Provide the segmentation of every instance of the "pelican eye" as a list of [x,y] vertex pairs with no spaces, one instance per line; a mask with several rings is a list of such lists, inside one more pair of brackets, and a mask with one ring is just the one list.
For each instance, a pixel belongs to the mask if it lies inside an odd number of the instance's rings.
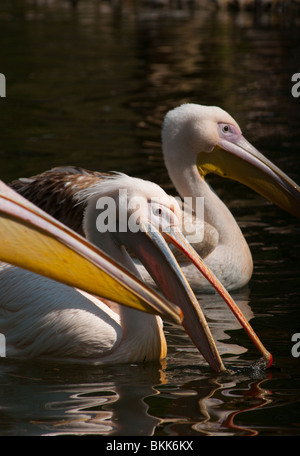
[[236,138],[234,137],[239,137],[241,133],[238,131],[236,127],[230,124],[223,123],[219,123],[218,126],[219,134],[222,139],[222,137],[225,138],[226,136],[226,140],[230,140]]

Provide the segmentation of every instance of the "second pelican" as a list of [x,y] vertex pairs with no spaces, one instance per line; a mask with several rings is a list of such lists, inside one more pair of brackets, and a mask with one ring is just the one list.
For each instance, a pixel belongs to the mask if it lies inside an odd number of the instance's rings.
[[[218,107],[189,104],[184,104],[168,112],[164,120],[162,132],[162,144],[164,160],[171,180],[182,198],[190,197],[193,202],[193,209],[196,209],[195,203],[198,197],[204,198],[204,219],[210,229],[214,234],[215,244],[211,246],[205,257],[205,262],[228,290],[240,288],[249,282],[253,269],[252,256],[248,245],[235,219],[227,207],[206,182],[205,177],[210,173],[233,179],[248,186],[269,200],[293,215],[300,217],[300,187],[277,167],[253,147],[243,136],[240,128],[236,121],[225,111]],[[187,264],[181,263],[182,268],[192,287],[201,291],[205,291],[207,286],[202,277]]]

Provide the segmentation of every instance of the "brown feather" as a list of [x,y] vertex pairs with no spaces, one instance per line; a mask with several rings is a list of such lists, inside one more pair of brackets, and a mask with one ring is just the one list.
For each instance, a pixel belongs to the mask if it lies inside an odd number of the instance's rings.
[[61,222],[80,234],[84,235],[82,228],[83,213],[85,208],[83,203],[79,204],[74,196],[81,190],[84,190],[97,182],[102,180],[110,174],[93,171],[89,171],[82,168],[70,166],[57,167],[30,178],[22,178],[13,181],[8,185],[13,189]]

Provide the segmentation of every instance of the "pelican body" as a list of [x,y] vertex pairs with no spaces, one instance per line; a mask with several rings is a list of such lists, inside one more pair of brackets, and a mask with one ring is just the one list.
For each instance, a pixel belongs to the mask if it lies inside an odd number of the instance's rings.
[[0,276],[1,286],[1,313],[5,312],[5,318],[0,318],[0,332],[5,335],[7,347],[6,352],[6,358],[37,359],[51,360],[76,363],[108,364],[150,361],[164,359],[167,353],[167,348],[162,321],[159,316],[141,312],[107,300],[100,299],[92,295],[22,269],[11,267],[1,272]]

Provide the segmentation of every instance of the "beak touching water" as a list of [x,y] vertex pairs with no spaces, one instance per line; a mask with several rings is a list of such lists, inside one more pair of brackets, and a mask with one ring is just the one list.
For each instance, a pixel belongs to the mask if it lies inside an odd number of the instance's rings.
[[206,265],[189,243],[178,228],[171,226],[161,234],[147,221],[139,233],[125,236],[119,233],[119,240],[132,250],[142,262],[156,283],[163,291],[167,298],[182,308],[183,316],[183,326],[195,345],[211,365],[215,364],[215,370],[224,370],[212,336],[201,308],[178,264],[170,250],[164,243],[162,237],[167,243],[171,243],[187,257],[213,286],[227,304],[265,360],[268,368],[272,365],[273,358],[259,339],[243,314],[227,291]]
[[283,172],[262,154],[258,151],[240,134],[235,134],[230,137],[220,136],[218,143],[214,149],[209,153],[203,152],[198,153],[197,164],[200,174],[204,177],[207,173],[212,173],[235,180],[246,185],[261,195],[265,198],[296,217],[300,218],[300,187]]
[[239,308],[227,291],[210,269],[206,266],[204,262],[193,248],[184,237],[179,229],[174,227],[170,227],[169,230],[163,233],[166,242],[171,243],[179,249],[197,268],[211,284],[224,300],[257,348],[265,360],[268,368],[272,365],[273,359],[272,355],[268,352]]
[[158,230],[149,222],[144,222],[141,226],[140,230],[134,233],[128,232],[125,234],[121,232],[117,235],[118,240],[132,251],[139,259],[167,298],[172,302],[181,308],[183,315],[182,325],[200,352],[211,366],[216,372],[227,371],[221,359],[202,310],[194,294],[167,244]]

